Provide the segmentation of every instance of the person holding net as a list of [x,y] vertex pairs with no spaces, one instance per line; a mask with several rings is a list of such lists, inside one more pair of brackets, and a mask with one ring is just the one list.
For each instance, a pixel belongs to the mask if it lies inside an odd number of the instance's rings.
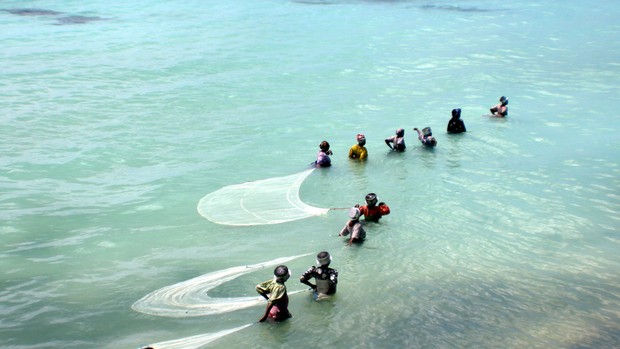
[[353,207],[348,210],[349,219],[339,234],[339,236],[346,236],[351,235],[347,242],[347,245],[350,246],[354,243],[359,243],[363,242],[366,236],[366,233],[361,224],[359,220],[361,214],[359,208]]
[[274,274],[274,278],[264,282],[256,286],[256,291],[268,301],[264,314],[259,320],[259,322],[263,322],[269,319],[276,322],[280,322],[292,317],[288,309],[288,305],[289,301],[286,288],[285,283],[290,277],[290,272],[287,266],[283,265],[275,267]]
[[390,214],[390,209],[388,205],[383,202],[379,202],[376,193],[370,193],[365,196],[366,205],[361,206],[357,205],[355,207],[359,208],[360,213],[364,216],[364,220],[367,222],[378,222],[382,216]]

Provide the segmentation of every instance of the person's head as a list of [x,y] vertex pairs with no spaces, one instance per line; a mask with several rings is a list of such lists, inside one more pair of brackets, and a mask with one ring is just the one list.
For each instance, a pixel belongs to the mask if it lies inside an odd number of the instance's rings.
[[374,193],[370,193],[365,196],[365,200],[368,206],[371,207],[375,206],[377,204],[378,200],[377,195]]
[[366,143],[366,139],[364,135],[365,134],[357,134],[356,138],[358,143],[360,146],[364,146]]
[[353,207],[348,210],[348,215],[351,220],[355,221],[359,220],[361,214],[360,210],[356,207]]
[[452,110],[452,118],[455,119],[459,119],[461,115],[461,109],[459,108],[457,108]]
[[290,275],[290,271],[287,266],[283,265],[278,265],[274,270],[274,275],[276,282],[284,283],[285,282],[289,279]]
[[321,142],[319,146],[322,151],[327,152],[329,150],[330,146],[328,142],[326,141],[322,141],[324,142]]
[[321,251],[323,252],[318,253],[316,259],[317,257],[316,261],[319,266],[329,266],[330,263],[332,259],[330,254],[326,251]]
[[437,142],[435,138],[436,137],[429,136],[431,137],[426,138],[429,139],[429,144],[432,146],[436,146]]
[[508,100],[505,96],[501,96],[499,100],[499,101],[502,105],[503,106],[509,105],[508,104]]
[[405,130],[402,128],[400,128],[396,130],[396,136],[399,137],[403,137],[405,133]]

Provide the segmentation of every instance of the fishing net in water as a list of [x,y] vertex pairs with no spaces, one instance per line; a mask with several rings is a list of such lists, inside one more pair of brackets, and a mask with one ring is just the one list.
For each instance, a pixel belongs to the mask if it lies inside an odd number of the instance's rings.
[[304,180],[311,174],[314,169],[309,169],[302,172],[292,175],[267,179],[224,187],[203,197],[197,205],[198,212],[204,217],[213,222],[220,224],[242,226],[272,224],[287,222],[327,213],[329,209],[313,207],[303,203],[299,197],[299,190]]
[[[246,308],[265,303],[265,299],[259,296],[253,297],[216,298],[209,297],[208,291],[224,283],[241,276],[269,266],[275,266],[310,254],[294,256],[279,258],[263,263],[245,266],[234,267],[205,274],[201,276],[156,290],[137,301],[132,305],[132,309],[138,312],[153,315],[171,317],[184,317],[201,316],[224,313]],[[302,291],[289,292],[291,295]]]
[[199,348],[203,346],[227,335],[238,331],[248,327],[253,324],[247,324],[242,326],[227,330],[220,331],[215,333],[207,333],[199,335],[188,337],[163,342],[155,343],[148,346],[154,349],[192,349]]

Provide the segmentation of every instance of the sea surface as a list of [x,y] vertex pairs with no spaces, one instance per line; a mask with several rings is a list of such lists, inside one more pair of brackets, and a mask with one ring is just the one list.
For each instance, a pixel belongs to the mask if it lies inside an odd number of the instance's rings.
[[[136,348],[157,342],[163,348],[620,348],[620,8],[616,1],[367,0],[111,1],[92,0],[0,1],[0,347],[4,349]],[[312,171],[298,192],[303,203],[320,208],[345,208],[362,202],[370,191],[391,207],[391,214],[365,227],[369,238],[361,245],[348,247],[338,233],[348,218],[344,210],[278,224],[238,227],[213,223],[199,214],[196,205],[205,195],[230,185],[292,175],[307,170],[323,140],[331,142],[333,167]],[[237,267],[263,265],[207,291],[213,299],[255,297],[255,285],[272,277],[273,267],[265,263],[287,257],[292,276],[288,282],[292,320],[279,324],[257,324],[266,303],[203,316],[160,316],[137,311],[131,305],[151,292],[204,275]],[[337,295],[317,303],[298,279],[322,249],[330,252],[340,276]],[[358,133],[366,134],[369,159],[363,164],[346,158]],[[467,132],[458,136],[445,133],[452,108],[461,108]],[[412,129],[430,126],[439,143],[435,149],[423,149]],[[393,154],[383,141],[404,127],[407,152]],[[485,117],[502,94],[510,99],[508,118]],[[211,339],[196,345],[183,340],[203,335]]]

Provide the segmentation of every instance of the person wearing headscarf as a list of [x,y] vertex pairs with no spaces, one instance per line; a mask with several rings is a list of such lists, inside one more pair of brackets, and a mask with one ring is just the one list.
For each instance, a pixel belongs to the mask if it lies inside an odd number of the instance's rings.
[[462,109],[458,108],[452,110],[452,117],[449,121],[449,122],[447,126],[447,132],[450,133],[455,134],[459,133],[466,132],[466,128],[463,121],[460,117],[461,117],[461,110]]
[[363,146],[366,144],[366,139],[364,135],[365,134],[357,134],[356,139],[358,143],[352,146],[349,151],[349,158],[351,159],[366,160],[368,155],[367,149]]

